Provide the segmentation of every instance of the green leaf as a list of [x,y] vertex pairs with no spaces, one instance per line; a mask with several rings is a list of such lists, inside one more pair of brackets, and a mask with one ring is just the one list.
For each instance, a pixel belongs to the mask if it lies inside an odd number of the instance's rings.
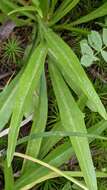
[[48,15],[49,7],[50,1],[48,0],[39,0],[40,4],[40,7],[43,13],[44,17],[47,17]]
[[18,88],[18,84],[20,77],[22,73],[22,70],[12,81],[9,85],[5,87],[3,91],[1,92],[0,97],[0,119],[1,117],[0,122],[0,129],[1,131],[6,124],[7,124],[10,117],[12,113],[14,103],[17,89]]
[[107,45],[107,28],[103,28],[103,41],[105,45],[106,47]]
[[94,56],[91,56],[87,54],[85,56],[84,54],[81,58],[81,65],[85,66],[86,67],[92,66],[91,65],[95,62],[93,61],[98,61],[99,59],[93,55]]
[[61,5],[56,11],[53,16],[49,24],[50,25],[52,25],[56,23],[62,18],[69,12],[78,4],[80,0],[73,0],[71,3],[71,0],[65,0],[67,1],[63,1]]
[[40,6],[40,2],[39,1],[41,0],[32,0],[33,4],[38,7]]
[[[82,172],[78,171],[65,171],[63,172],[70,176],[75,177],[83,177],[83,176]],[[100,171],[96,172],[97,179],[98,178],[107,178],[107,173],[103,172],[98,172]],[[53,178],[60,177],[60,175],[58,176],[57,174],[53,173],[48,177],[47,175],[47,180]],[[68,183],[69,183],[69,182],[68,181]],[[71,189],[70,188],[70,190],[71,190]],[[74,190],[74,189],[73,188],[73,190]],[[77,190],[77,189],[76,188],[76,190]]]
[[68,24],[64,23],[65,24],[59,24],[58,26],[58,24],[54,26],[54,29],[59,31],[60,30],[65,30],[73,32],[77,34],[77,35],[81,35],[80,34],[86,37],[89,33],[90,35],[90,31],[88,29],[84,28],[77,27],[73,27],[72,24]]
[[[84,121],[84,116],[83,114],[78,107],[67,86],[59,71],[55,68],[54,61],[53,63],[49,63],[49,69],[51,78],[57,101],[60,113],[62,124],[66,132],[67,131],[71,130],[73,132],[80,132],[87,133],[87,132]],[[95,172],[92,160],[88,142],[88,139],[86,138],[71,137],[70,140],[71,142],[77,157],[79,162],[79,164],[83,173],[84,177],[86,183],[88,188],[91,190],[97,190],[97,185]]]
[[[107,129],[107,121],[103,120],[99,122],[94,125],[88,129],[88,132],[91,134],[95,134],[99,135],[104,131]],[[89,140],[90,143],[94,141],[96,139],[94,138]]]
[[[43,140],[40,151],[39,156],[39,158],[43,158],[46,154],[47,156],[47,154],[57,142],[61,140],[62,137],[58,136],[60,137],[56,136],[52,138],[51,137],[47,138],[43,138]],[[54,124],[52,130],[51,128],[51,132],[59,131],[63,130],[63,126],[62,126],[61,122],[58,122]]]
[[93,57],[92,57],[88,55],[83,55],[81,58],[81,65],[84,65],[82,66],[88,67],[92,65],[93,63]]
[[[14,3],[11,1],[8,0],[4,1],[6,0],[1,0],[0,3],[0,10],[7,15],[8,15],[8,13],[16,9],[20,8],[14,1]],[[31,14],[27,12],[24,11],[22,15],[24,14],[25,15],[29,17],[30,18],[35,20],[35,17]],[[17,19],[15,15],[15,17],[13,16],[11,16],[12,19],[16,21],[16,20],[20,20],[21,19]]]
[[24,137],[18,140],[17,145],[19,145],[29,141],[33,141],[34,139],[38,140],[38,138],[46,137],[45,138],[56,136],[54,137],[59,137],[63,138],[64,137],[82,137],[93,138],[101,140],[107,141],[107,137],[97,135],[95,134],[91,134],[93,135],[86,133],[88,134],[84,133],[76,132],[66,131],[68,132],[62,131],[57,131],[53,132],[49,131],[51,132],[42,132],[31,134],[33,135],[29,137],[29,136]]
[[[53,176],[54,175],[50,172],[46,170],[46,168],[41,167],[43,168],[38,167],[38,169],[36,166],[36,171],[34,167],[33,168],[29,170],[21,176],[15,184],[15,189],[18,190],[31,183],[32,187],[37,184],[48,179],[52,178]],[[55,149],[45,157],[44,161],[50,163],[55,166],[58,167],[60,166],[71,158],[74,153],[72,147],[71,148],[71,143],[67,142],[65,142],[65,143],[61,145],[56,147],[56,149]],[[93,126],[88,129],[88,132],[90,132],[90,134],[95,134],[100,135],[103,131],[107,129],[107,121],[103,120],[102,121],[97,123],[97,124]],[[94,138],[89,140],[90,143],[94,141],[96,139]],[[63,131],[63,126],[61,126],[61,127]],[[51,139],[52,139],[52,137],[48,137]],[[56,175],[55,177],[57,177]]]
[[81,58],[81,65],[82,65],[86,67],[88,67],[92,65],[94,60],[94,56],[93,51],[89,45],[88,44],[87,40],[82,40],[80,43],[82,55],[83,55]]
[[93,51],[89,45],[88,46],[87,40],[82,40],[80,43],[81,51],[83,55],[88,55],[92,57],[93,55]]
[[[43,16],[41,11],[42,10],[37,7],[33,6],[23,6],[25,7],[20,7],[16,9],[15,9],[8,13],[8,15],[11,15],[18,12],[25,13],[23,12],[30,11],[37,12],[42,18]],[[33,17],[31,18],[35,20],[35,17],[31,16]]]
[[23,7],[19,7],[15,9],[8,13],[8,15],[10,15],[18,12],[22,12],[22,13],[26,11],[36,11],[36,8],[33,6],[25,6]]
[[102,40],[100,34],[96,31],[91,31],[91,34],[88,35],[88,41],[91,47],[98,51],[101,51],[102,47]]
[[[47,175],[50,176],[52,172],[47,169],[43,167],[38,166],[38,164],[35,168],[33,164],[33,168],[31,168],[18,179],[15,184],[15,190],[18,190],[25,187],[26,186],[32,185],[32,187],[37,184],[45,180]],[[56,166],[54,167],[58,167],[60,166],[71,158],[73,150],[72,149],[70,145],[68,144],[70,143],[67,143],[60,145],[56,147],[53,151],[49,153],[45,159],[43,159],[43,161],[48,163],[49,164]]]
[[[23,158],[36,164],[38,164],[44,167],[49,169],[59,175],[63,177],[64,177],[78,186],[85,190],[86,190],[88,189],[84,186],[86,185],[84,185],[76,179],[70,176],[66,175],[67,174],[57,168],[47,163],[36,158],[34,158],[32,157],[21,153],[15,152],[14,155],[18,157]],[[30,186],[28,187],[29,186],[23,188],[26,189],[30,188]]]
[[87,102],[87,100],[86,96],[82,95],[78,98],[77,104],[81,111],[84,111],[85,106]]
[[39,158],[43,158],[52,148],[55,144],[59,141],[65,136],[74,136],[83,137],[87,137],[89,138],[89,142],[92,142],[93,140],[94,139],[107,140],[107,138],[99,135],[106,129],[107,121],[103,120],[99,122],[93,126],[88,129],[88,133],[86,134],[82,133],[68,132],[64,132],[64,129],[62,124],[61,121],[55,124],[55,125],[52,129],[51,131],[47,132],[40,133],[36,134],[32,134],[31,138],[29,138],[29,136],[24,137],[18,140],[18,145],[22,143],[27,142],[29,140],[31,140],[35,138],[46,137],[43,140],[42,146],[41,147],[41,151],[39,157]]
[[4,1],[6,0],[1,0],[0,3],[0,8],[5,14],[9,12],[18,7],[17,4],[12,2],[8,0]]
[[107,62],[107,52],[103,50],[101,52],[102,57],[104,58],[105,62]]
[[[17,91],[19,80],[24,70],[24,68],[22,68],[22,69],[16,77],[11,81],[9,85],[4,88],[4,89],[0,94],[0,119],[1,117],[0,122],[0,129],[1,131],[6,124],[7,124],[10,117],[11,116],[14,105],[14,103]],[[25,105],[24,116],[26,117],[33,112],[34,105],[38,104],[37,103],[37,96],[35,92],[34,99],[31,97],[31,100],[27,101],[27,104]],[[29,109],[28,107],[29,105]]]
[[72,25],[76,25],[88,22],[97,18],[103,17],[103,16],[107,15],[107,2],[105,2],[105,3],[95,10],[91,12],[85,16],[84,16],[73,22],[72,21]]
[[[49,49],[50,54],[55,58],[56,62],[56,64],[64,76],[64,77],[66,81],[66,77],[70,79],[78,88],[88,99],[94,106],[97,112],[105,119],[107,119],[107,114],[104,107],[101,102],[100,98],[99,97],[95,91],[90,81],[84,71],[77,57],[70,47],[56,34],[51,30],[50,29],[42,28],[44,29],[44,33]],[[72,87],[72,82],[71,85]],[[79,76],[78,74],[79,72]]]
[[26,104],[24,108],[24,114],[25,118],[26,118],[33,114],[35,110],[36,108],[37,110],[38,100],[38,96],[36,90],[34,95],[33,93],[33,96],[27,98]]
[[[35,132],[35,134],[40,132],[44,132],[45,130],[47,118],[48,106],[47,94],[46,81],[44,73],[43,74],[40,85],[40,86],[39,103],[35,113],[34,115],[34,119],[30,134],[31,137]],[[35,158],[37,158],[39,153],[42,141],[42,138],[44,137],[42,137],[38,139],[33,139],[33,140],[28,142],[27,148],[26,150],[26,154],[31,156]],[[23,170],[28,170],[30,167],[32,163],[31,163],[27,161],[27,163],[26,161],[23,167]]]
[[8,166],[10,166],[11,162],[12,161],[15,148],[19,131],[22,118],[23,118],[24,106],[25,106],[27,97],[32,95],[34,91],[37,86],[40,79],[41,73],[43,72],[43,68],[47,51],[45,46],[44,43],[41,43],[34,51],[31,56],[29,60],[26,68],[20,80],[14,106],[10,126],[9,134],[8,139],[8,143],[7,158]]
[[[56,5],[58,1],[59,0],[51,0],[50,3],[50,11],[49,9],[50,15],[53,15],[53,13],[55,9]],[[41,0],[41,1],[42,1],[43,0]]]
[[4,171],[5,185],[5,190],[13,190],[14,188],[14,178],[12,169],[11,165],[8,169],[7,162],[7,160],[5,160],[4,163]]

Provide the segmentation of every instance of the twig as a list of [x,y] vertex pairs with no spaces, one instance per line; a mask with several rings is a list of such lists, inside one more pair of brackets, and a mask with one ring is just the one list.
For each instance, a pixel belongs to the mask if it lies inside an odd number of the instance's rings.
[[[30,115],[30,116],[21,122],[21,127],[22,127],[32,120],[32,115]],[[0,138],[5,136],[8,135],[9,131],[9,128],[8,128],[4,130],[0,133]]]
[[13,72],[8,72],[6,73],[5,73],[1,75],[0,76],[0,80],[1,80],[11,75],[12,73]]

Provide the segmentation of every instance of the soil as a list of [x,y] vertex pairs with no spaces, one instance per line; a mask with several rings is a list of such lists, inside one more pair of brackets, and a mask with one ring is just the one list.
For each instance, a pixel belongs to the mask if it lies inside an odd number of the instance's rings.
[[3,88],[7,83],[10,78],[13,78],[20,69],[20,65],[16,64],[15,63],[4,58],[4,49],[3,49],[5,42],[6,42],[10,39],[14,38],[18,40],[20,42],[20,46],[23,50],[23,51],[20,57],[21,61],[23,58],[24,52],[31,39],[31,36],[32,28],[28,26],[20,27],[15,27],[15,24],[11,21],[6,21],[0,28],[0,60],[0,90],[4,89]]

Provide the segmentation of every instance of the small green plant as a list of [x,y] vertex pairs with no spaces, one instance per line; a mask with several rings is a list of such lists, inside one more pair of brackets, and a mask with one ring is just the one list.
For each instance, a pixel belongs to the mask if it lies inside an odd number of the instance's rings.
[[9,62],[10,63],[12,63],[17,64],[19,59],[20,59],[23,54],[23,49],[20,44],[20,41],[14,37],[12,37],[12,38],[7,40],[7,42],[5,42],[3,47],[4,53],[3,54],[3,58]]
[[107,46],[107,28],[103,28],[103,33],[101,36],[99,32],[95,31],[90,31],[92,32],[88,35],[88,39],[89,40],[85,39],[80,42],[82,57],[81,58],[81,64],[86,67],[88,67],[92,65],[92,64],[100,61],[100,59],[101,55],[106,63],[107,61],[107,50],[106,52]]

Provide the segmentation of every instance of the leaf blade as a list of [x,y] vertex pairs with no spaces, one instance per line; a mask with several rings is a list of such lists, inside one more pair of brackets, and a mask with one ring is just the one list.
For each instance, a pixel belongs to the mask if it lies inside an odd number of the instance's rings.
[[88,35],[88,41],[92,48],[93,48],[98,51],[98,52],[102,50],[102,40],[100,34],[96,31],[91,31],[91,34]]
[[[72,147],[71,148],[71,143],[67,142],[64,142],[66,143],[61,145],[55,149],[45,157],[44,161],[45,161],[52,164],[57,167],[61,165],[67,161],[69,160],[74,153]],[[17,181],[15,185],[15,189],[18,190],[19,188],[23,188],[25,186],[29,184],[33,186],[32,187],[37,184],[51,178],[51,173],[43,170],[47,170],[45,169],[38,170],[40,169],[38,168],[35,172],[35,168],[33,168],[29,175],[29,171],[25,174]],[[99,135],[105,130],[107,129],[107,121],[101,120],[103,121],[99,122],[95,125],[89,128],[88,131],[90,134],[94,134],[92,133]],[[94,138],[92,139],[90,139],[89,143],[93,142],[96,139]],[[63,127],[61,123],[60,124],[60,130],[63,130]],[[40,174],[38,178],[38,173]],[[44,171],[44,173],[42,172]],[[51,140],[51,137],[50,138]]]
[[[65,83],[60,74],[58,70],[55,67],[53,62],[53,66],[52,63],[49,66],[50,73],[52,81],[53,86],[57,100],[58,105],[62,122],[63,125],[65,129],[65,131],[69,131],[70,126],[71,127],[71,131],[74,132],[82,132],[87,133],[84,122],[84,117],[82,113],[77,106]],[[76,138],[74,137],[75,138],[70,138],[70,140],[71,142],[77,157],[79,161],[79,164],[81,168],[87,185],[90,190],[97,189],[97,185],[95,171],[93,165],[90,151],[87,138],[82,139],[77,137]],[[87,155],[84,159],[83,155]],[[78,122],[77,119],[77,114],[78,116]],[[61,90],[62,88],[63,90],[63,91]],[[86,157],[86,161],[85,159]]]
[[72,21],[72,25],[76,25],[88,22],[90,21],[104,16],[107,15],[107,2],[105,2],[105,3],[96,9],[92,11],[92,12],[88,14],[73,22]]
[[65,0],[67,1],[63,1],[61,5],[57,11],[56,11],[51,20],[49,24],[50,25],[54,25],[56,23],[62,18],[71,10],[78,4],[80,0],[73,0],[71,3],[71,0]]
[[[48,47],[49,47],[49,51],[52,56],[56,61],[56,63],[59,67],[60,71],[65,75],[65,81],[66,79],[66,74],[71,80],[73,79],[76,84],[79,88],[86,96],[88,99],[94,106],[96,110],[96,112],[100,112],[98,113],[105,119],[107,119],[107,114],[105,109],[101,102],[101,101],[98,95],[92,85],[90,81],[84,71],[77,57],[69,46],[56,34],[51,30],[49,29],[44,28],[44,34],[47,41]],[[79,72],[79,76],[78,74]]]
[[[67,174],[57,168],[45,162],[32,157],[21,153],[15,152],[14,155],[21,158],[24,158],[35,163],[37,163],[41,165],[41,166],[45,166],[44,167],[49,169],[53,171],[57,174],[62,175],[60,176],[64,177],[74,183],[78,186],[84,189],[85,190],[89,190],[85,187],[86,186],[82,184],[74,178],[68,175],[65,175]],[[23,190],[28,190],[30,188],[27,184],[27,186],[25,186]]]
[[[44,132],[45,130],[47,118],[48,108],[47,91],[46,84],[46,80],[44,72],[43,75],[41,79],[40,88],[39,102],[37,110],[35,111],[33,124],[31,129],[30,136],[35,133],[35,134],[39,132]],[[35,158],[37,158],[39,153],[42,141],[42,138],[44,137],[42,137],[38,139],[34,139],[33,141],[29,141],[27,146],[26,153],[26,154],[31,156]],[[23,172],[29,169],[31,165],[32,164],[27,161],[24,165],[23,168],[24,171]]]
[[33,94],[34,90],[38,83],[43,69],[43,66],[45,59],[47,51],[46,49],[47,49],[43,42],[34,50],[34,51],[30,58],[27,66],[20,80],[17,93],[16,101],[14,107],[12,116],[10,126],[8,139],[8,143],[7,158],[8,165],[10,165],[13,157],[13,155],[15,148],[18,135],[20,127],[20,125],[23,115],[23,111],[26,99],[29,93],[32,94]]
[[107,62],[107,51],[102,50],[101,53],[102,56],[105,62]]

